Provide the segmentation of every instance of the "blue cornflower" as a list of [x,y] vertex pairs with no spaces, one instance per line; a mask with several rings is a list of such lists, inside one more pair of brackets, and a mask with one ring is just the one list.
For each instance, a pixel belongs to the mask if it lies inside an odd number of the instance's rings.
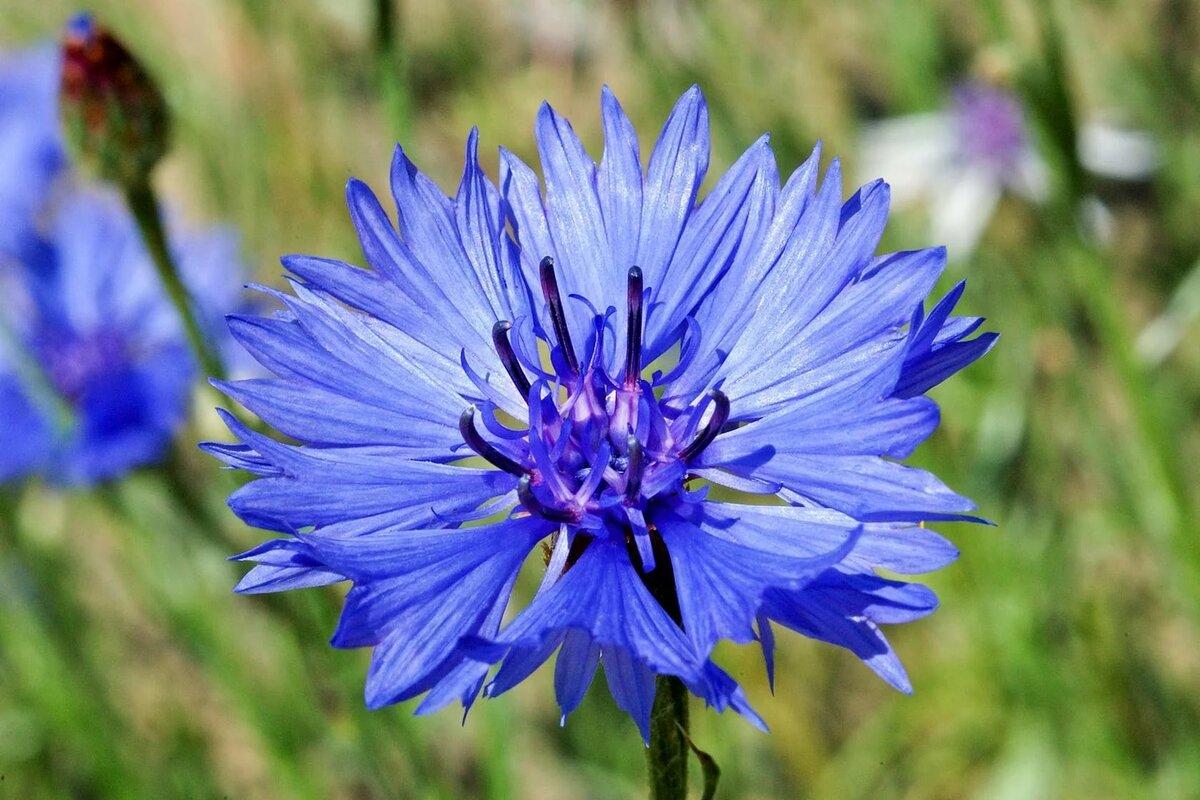
[[[84,187],[70,166],[60,129],[58,103],[61,58],[55,45],[45,44],[14,54],[0,54],[0,297],[0,420],[0,483],[39,474],[55,484],[84,485],[111,478],[161,457],[185,413],[196,372],[175,312],[159,282],[133,220],[119,200],[102,189]],[[225,332],[223,314],[246,306],[238,297],[242,271],[236,238],[229,230],[190,231],[171,224],[172,247],[204,325],[229,345],[229,358],[244,358]]]
[[[175,312],[160,284],[135,224],[118,199],[98,190],[73,188],[51,201],[34,256],[0,268],[0,290],[6,300],[0,314],[7,341],[0,341],[0,417],[7,422],[0,430],[0,483],[38,473],[55,484],[85,485],[115,477],[161,458],[186,412],[196,370]],[[207,315],[208,328],[220,331],[223,313],[243,306],[238,298],[241,273],[236,237],[224,230],[197,232],[175,230],[171,240],[185,280]]]
[[[775,623],[849,648],[901,690],[909,683],[877,625],[911,620],[932,611],[936,598],[921,585],[879,578],[874,571],[925,572],[954,560],[956,549],[920,523],[966,518],[973,505],[928,473],[899,464],[938,425],[938,407],[921,393],[987,350],[994,336],[967,338],[977,323],[948,317],[959,289],[927,316],[918,311],[945,265],[942,248],[874,256],[888,214],[888,186],[877,180],[843,202],[838,161],[818,180],[819,149],[781,186],[767,137],[760,138],[699,201],[709,153],[707,110],[698,88],[678,100],[643,171],[635,130],[610,92],[602,93],[605,154],[595,165],[565,119],[544,104],[535,124],[546,192],[531,169],[502,148],[498,186],[484,177],[472,130],[458,193],[449,199],[397,148],[390,175],[397,223],[364,184],[351,180],[346,197],[369,270],[310,256],[285,256],[292,291],[274,292],[284,309],[272,318],[232,316],[232,333],[277,377],[219,384],[227,394],[300,445],[286,444],[250,430],[222,411],[239,443],[204,445],[224,461],[260,476],[231,496],[230,505],[248,524],[287,533],[237,557],[257,564],[236,587],[247,594],[352,581],[332,645],[374,648],[365,697],[372,708],[427,694],[417,713],[512,688],[556,652],[555,687],[564,717],[577,707],[601,663],[612,694],[647,736],[656,675],[674,675],[719,711],[730,706],[762,726],[737,683],[709,658],[717,641],[760,642],[771,670]],[[547,567],[533,601],[502,625],[519,570],[539,542]],[[764,496],[754,503],[710,498],[709,484]]]

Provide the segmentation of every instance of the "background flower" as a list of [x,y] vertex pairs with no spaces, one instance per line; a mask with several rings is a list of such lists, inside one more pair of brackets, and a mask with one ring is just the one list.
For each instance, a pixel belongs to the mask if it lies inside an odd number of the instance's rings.
[[[957,85],[946,110],[903,116],[869,123],[862,133],[860,170],[864,176],[887,175],[899,205],[921,202],[928,207],[931,237],[946,244],[952,257],[965,257],[974,249],[985,230],[1002,195],[1008,192],[1038,205],[1050,198],[1049,171],[1034,139],[1021,100],[1015,93],[978,81]],[[1148,133],[1093,120],[1080,127],[1077,146],[1081,165],[1100,178],[1124,181],[1146,181],[1158,166],[1157,145]],[[1087,213],[1108,215],[1095,199],[1088,198]],[[1092,226],[1100,232],[1104,222]]]
[[[131,469],[160,459],[186,415],[196,373],[178,321],[159,284],[136,228],[117,198],[96,190],[78,189],[56,199],[47,215],[48,230],[38,246],[39,255],[5,270],[2,281],[6,302],[1,313],[12,338],[0,359],[1,415],[26,422],[5,426],[0,434],[0,480],[12,480],[37,471],[56,484],[88,484],[116,477]],[[173,237],[185,279],[196,296],[204,298],[210,328],[217,333],[222,322],[218,309],[238,307],[240,268],[236,238],[228,231],[196,233],[177,230]],[[48,379],[52,399],[30,385],[30,368]],[[55,401],[65,402],[67,416],[60,418]]]
[[[4,302],[0,310],[0,416],[13,421],[0,429],[0,482],[40,473],[53,483],[77,485],[112,479],[134,467],[160,460],[186,413],[196,375],[176,314],[162,289],[136,227],[118,198],[103,188],[86,186],[71,170],[59,132],[57,95],[60,66],[56,49],[47,45],[0,59],[0,265]],[[241,306],[241,268],[236,238],[230,230],[192,231],[174,223],[171,238],[187,284],[212,335],[228,343],[222,315]]]

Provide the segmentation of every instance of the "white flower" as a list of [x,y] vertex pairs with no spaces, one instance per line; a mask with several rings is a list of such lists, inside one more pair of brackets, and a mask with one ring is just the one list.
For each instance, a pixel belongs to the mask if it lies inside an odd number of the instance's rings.
[[[897,206],[924,204],[928,211],[933,239],[946,245],[951,258],[963,258],[971,253],[988,225],[1001,197],[1008,193],[1037,204],[1046,200],[1049,193],[1048,169],[1029,137],[1021,104],[1014,94],[983,84],[971,83],[956,88],[951,104],[943,111],[902,116],[870,124],[863,132],[860,147],[860,174],[884,178],[891,184],[893,200]],[[1098,176],[1118,180],[1141,180],[1153,172],[1158,162],[1157,146],[1149,135],[1097,121],[1082,125],[1078,145],[1082,166]]]

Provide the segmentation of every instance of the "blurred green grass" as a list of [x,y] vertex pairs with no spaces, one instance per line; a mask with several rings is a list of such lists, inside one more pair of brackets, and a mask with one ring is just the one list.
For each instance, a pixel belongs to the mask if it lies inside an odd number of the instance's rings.
[[[403,82],[380,81],[369,0],[110,0],[90,7],[144,57],[164,86],[178,117],[176,148],[161,176],[164,193],[196,218],[236,224],[258,278],[277,283],[279,254],[301,251],[359,260],[341,193],[350,174],[382,187],[396,136],[446,188],[456,184],[466,130],[478,123],[492,168],[496,143],[533,159],[532,120],[539,102],[550,98],[598,152],[598,87],[610,83],[639,127],[645,150],[676,95],[698,81],[710,100],[714,131],[713,175],[767,129],[786,172],[820,139],[854,165],[856,132],[867,117],[934,109],[953,80],[996,64],[1033,92],[1062,88],[1035,121],[1050,155],[1061,121],[1114,107],[1161,139],[1164,167],[1150,191],[1106,193],[1115,224],[1110,244],[1089,243],[1067,200],[1040,209],[1006,200],[977,254],[950,269],[945,284],[969,277],[966,312],[982,314],[1004,335],[995,352],[937,391],[944,425],[916,458],[971,496],[998,529],[939,525],[964,551],[958,563],[929,579],[944,601],[937,615],[891,634],[918,689],[912,698],[893,694],[844,651],[783,635],[775,697],[770,697],[755,648],[731,649],[721,655],[774,730],[765,737],[735,718],[696,710],[694,738],[722,764],[721,798],[1200,798],[1200,353],[1195,330],[1162,366],[1143,366],[1132,343],[1200,255],[1200,7],[1188,2],[916,2],[595,2],[410,0],[402,4]],[[497,701],[478,703],[464,727],[454,710],[415,720],[408,706],[368,714],[360,702],[367,655],[328,649],[338,593],[313,591],[280,598],[237,598],[228,591],[240,570],[222,560],[232,546],[258,540],[221,506],[235,479],[193,451],[195,439],[221,435],[204,397],[173,461],[174,481],[150,472],[87,497],[32,487],[0,497],[0,797],[29,798],[629,798],[642,796],[642,752],[634,730],[598,686],[562,730],[546,674]],[[52,34],[74,8],[58,0],[0,0],[0,43],[9,47]],[[884,245],[893,248],[927,245],[921,215],[897,213]],[[1062,48],[1062,83],[1054,83],[1053,47]],[[1046,40],[1045,9],[1057,19],[1057,39]]]

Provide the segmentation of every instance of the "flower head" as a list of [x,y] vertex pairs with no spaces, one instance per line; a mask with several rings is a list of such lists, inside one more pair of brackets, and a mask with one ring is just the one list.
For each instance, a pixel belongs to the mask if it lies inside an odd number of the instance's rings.
[[861,145],[863,175],[888,174],[898,206],[922,200],[928,205],[932,237],[946,243],[954,258],[969,255],[985,230],[1001,197],[1008,191],[1037,202],[1048,194],[1048,173],[1029,136],[1022,104],[1016,94],[982,82],[970,81],[956,86],[944,110],[885,119],[867,126]]
[[[242,592],[273,591],[350,580],[353,584],[332,644],[375,648],[366,687],[368,706],[378,707],[427,693],[418,713],[511,689],[556,652],[555,686],[564,717],[577,706],[601,663],[612,694],[646,735],[656,674],[675,675],[717,709],[733,708],[762,725],[739,686],[709,658],[717,641],[761,642],[771,668],[772,622],[850,648],[892,683],[907,690],[907,678],[876,624],[909,620],[931,611],[935,600],[925,587],[876,577],[875,568],[923,572],[953,560],[956,550],[919,521],[963,518],[973,506],[928,473],[898,464],[937,426],[938,408],[921,393],[986,350],[991,342],[947,315],[958,296],[917,317],[945,262],[942,249],[874,256],[887,216],[889,188],[877,180],[843,202],[838,162],[818,180],[819,149],[781,186],[767,137],[756,142],[700,201],[709,152],[707,109],[698,88],[678,100],[643,171],[635,131],[611,92],[602,93],[605,155],[594,164],[566,120],[544,105],[535,124],[545,189],[532,169],[503,149],[498,186],[479,168],[476,131],[467,140],[465,169],[455,197],[447,197],[397,148],[391,175],[395,223],[366,185],[351,180],[346,196],[369,270],[310,256],[285,257],[293,291],[275,294],[285,309],[272,318],[232,317],[234,335],[277,377],[221,385],[226,393],[301,445],[278,443],[224,415],[239,442],[204,446],[223,460],[260,476],[231,497],[230,505],[247,523],[289,534],[239,556],[256,564],[237,587]],[[502,626],[521,564],[540,542],[546,566],[533,600]],[[712,483],[772,500],[725,502],[708,496]],[[969,356],[952,349],[973,340]]]

